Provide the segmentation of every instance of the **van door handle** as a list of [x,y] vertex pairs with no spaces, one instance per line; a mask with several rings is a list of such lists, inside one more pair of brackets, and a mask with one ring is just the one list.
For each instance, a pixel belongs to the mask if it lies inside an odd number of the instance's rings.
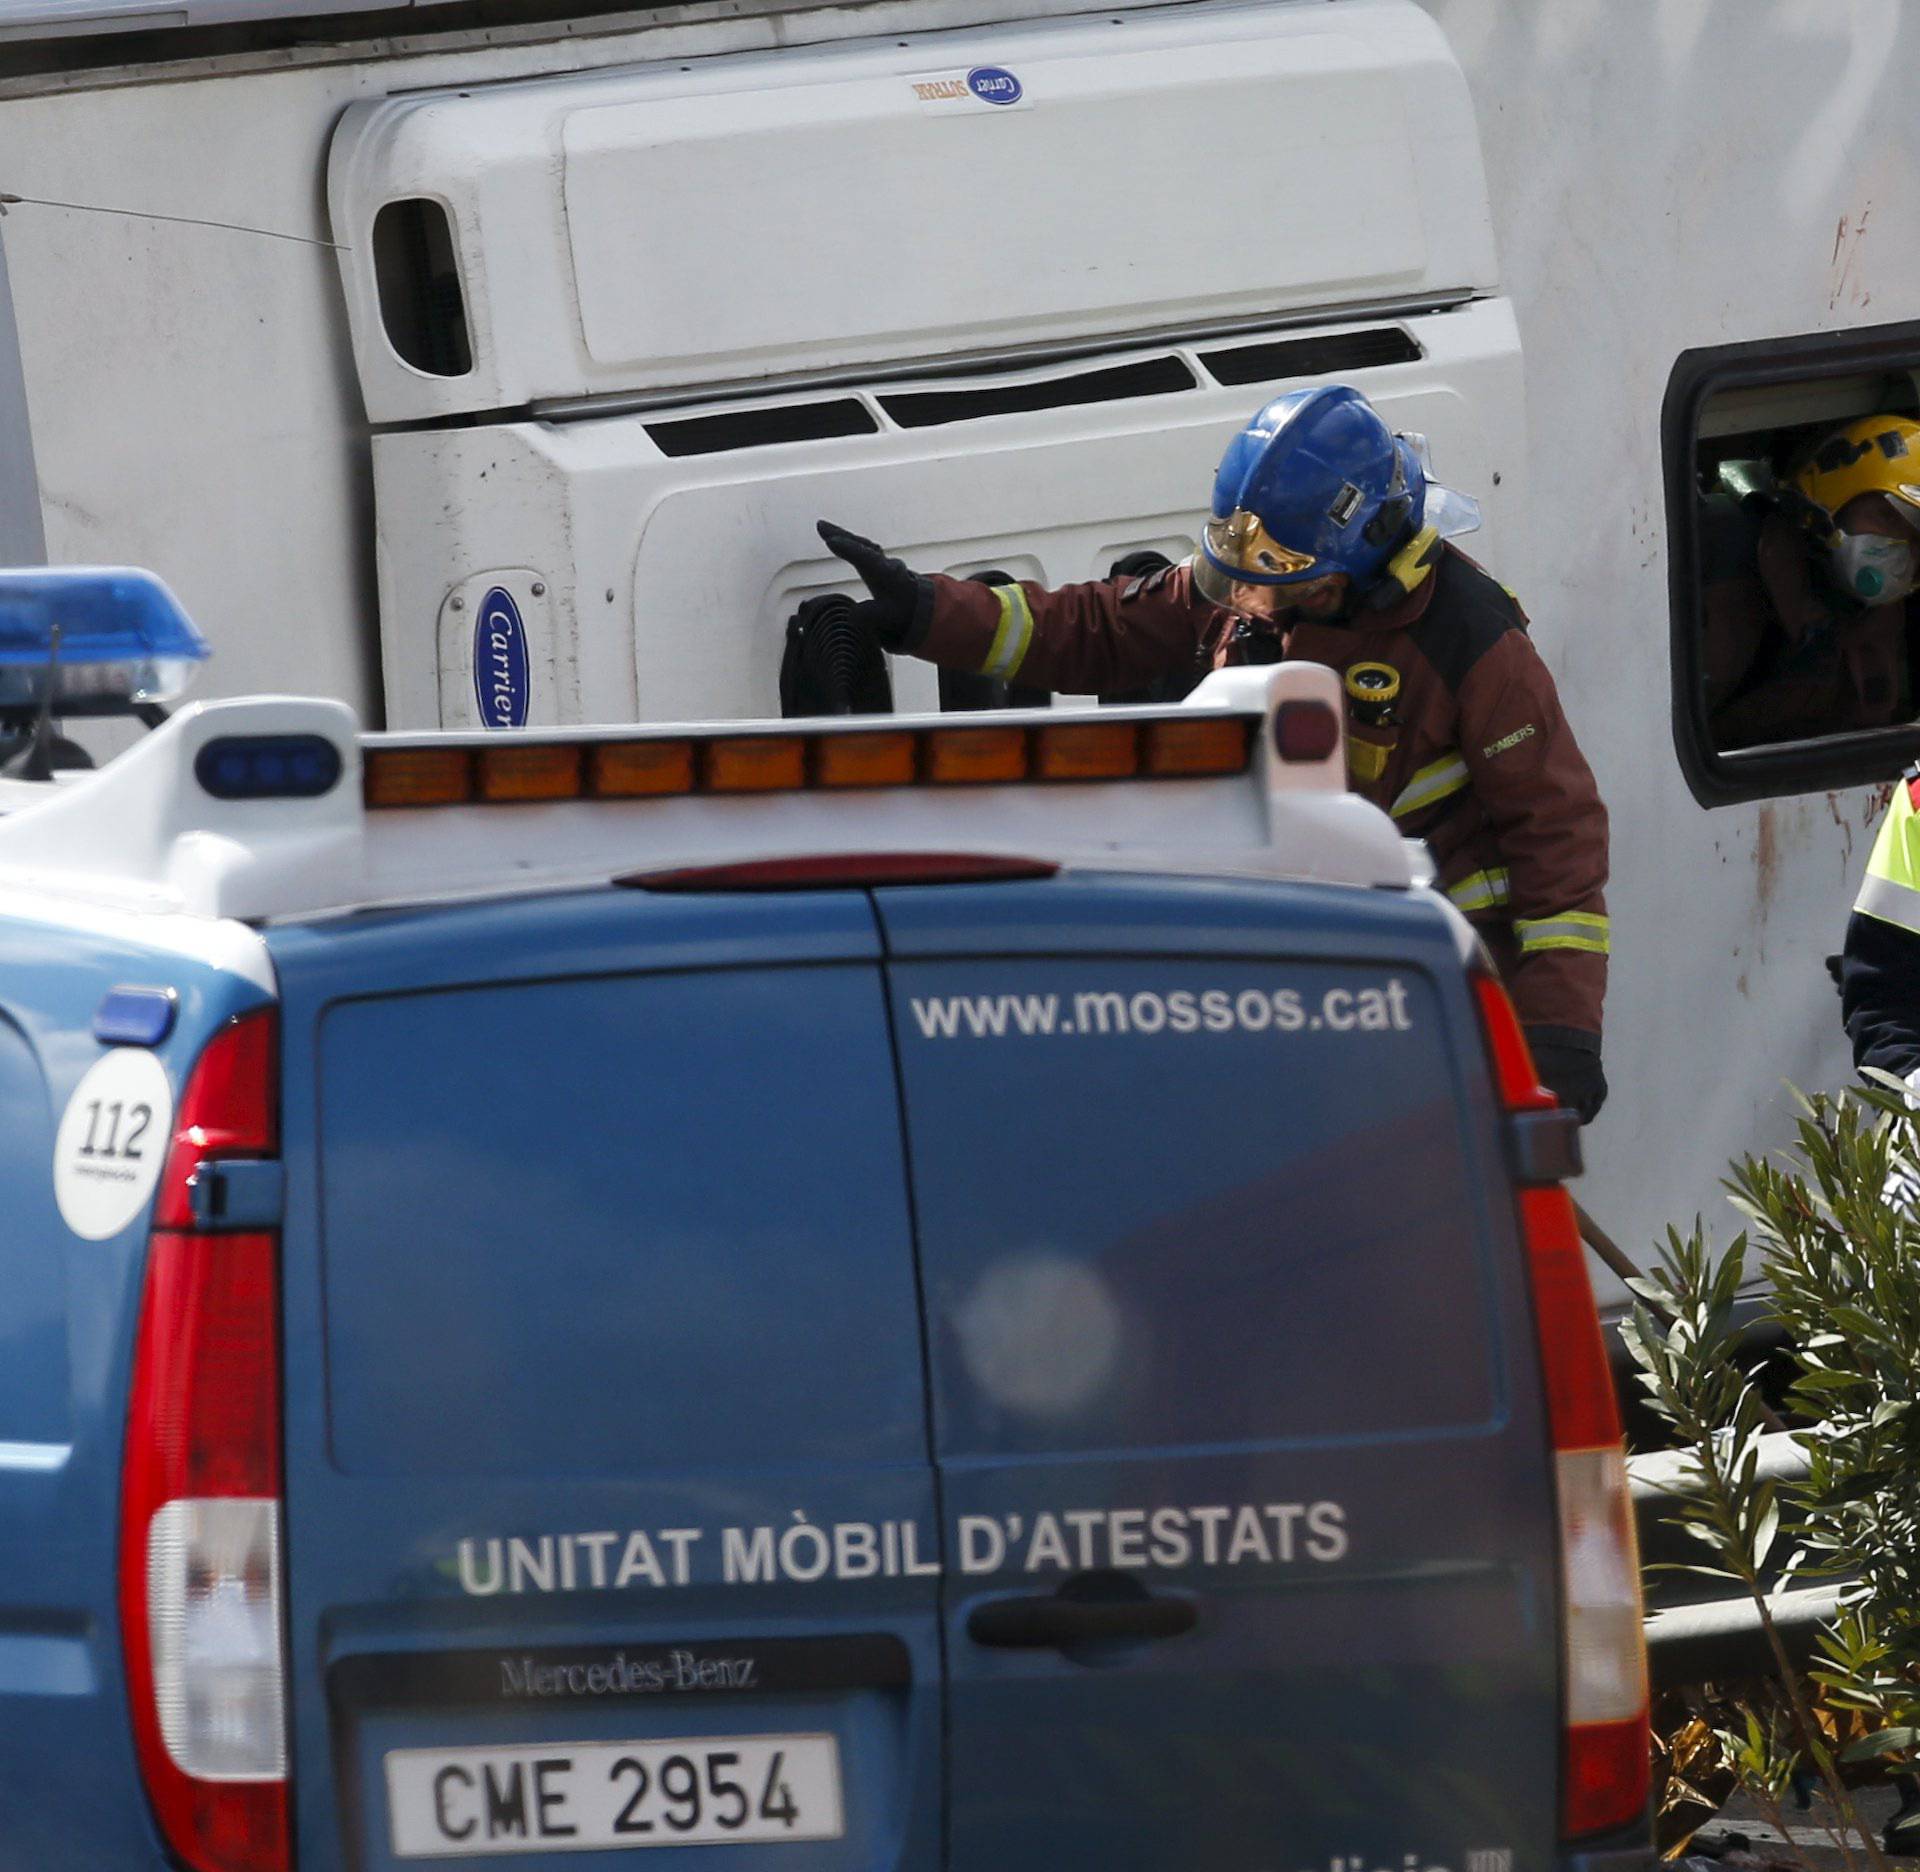
[[1053,1594],[1010,1597],[988,1601],[974,1607],[968,1615],[967,1634],[979,1645],[1003,1648],[1065,1648],[1096,1642],[1158,1640],[1182,1636],[1198,1624],[1198,1604],[1185,1597],[1152,1595],[1129,1580],[1133,1592],[1124,1597]]

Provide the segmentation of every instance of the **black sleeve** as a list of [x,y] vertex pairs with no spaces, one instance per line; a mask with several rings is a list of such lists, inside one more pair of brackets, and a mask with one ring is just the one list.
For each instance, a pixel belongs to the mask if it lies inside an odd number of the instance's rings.
[[1903,1078],[1920,1065],[1920,936],[1878,918],[1855,912],[1850,919],[1840,968],[1843,1021],[1851,1039],[1856,1067],[1875,1067]]

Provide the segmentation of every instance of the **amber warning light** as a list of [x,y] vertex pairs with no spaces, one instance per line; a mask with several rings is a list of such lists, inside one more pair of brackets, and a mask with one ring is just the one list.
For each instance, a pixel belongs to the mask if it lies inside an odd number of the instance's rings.
[[[777,794],[810,791],[1220,778],[1245,774],[1250,764],[1259,717],[1185,712],[1163,719],[1072,720],[1032,726],[982,723],[978,725],[554,741],[513,738],[477,745],[367,746],[364,759],[364,803],[374,809],[709,795]],[[1285,760],[1323,759],[1337,743],[1337,724],[1325,706],[1286,704],[1279,711],[1288,728],[1278,749]]]

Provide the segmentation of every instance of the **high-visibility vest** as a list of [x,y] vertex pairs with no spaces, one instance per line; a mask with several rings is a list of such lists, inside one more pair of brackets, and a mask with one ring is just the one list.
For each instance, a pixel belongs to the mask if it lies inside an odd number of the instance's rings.
[[1853,905],[1856,912],[1920,936],[1920,764],[1903,776],[1879,829],[1860,892]]

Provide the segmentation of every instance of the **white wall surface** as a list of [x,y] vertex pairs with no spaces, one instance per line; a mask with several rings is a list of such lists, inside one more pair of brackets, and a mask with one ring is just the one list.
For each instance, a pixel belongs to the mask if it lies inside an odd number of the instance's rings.
[[1844,1083],[1850,1063],[1823,957],[1838,950],[1885,790],[1814,794],[1706,811],[1687,793],[1673,748],[1660,407],[1675,360],[1686,349],[1920,317],[1920,113],[1920,7],[1878,0],[1422,0],[1445,29],[1475,94],[1505,287],[1515,302],[1527,365],[1533,532],[1529,563],[1515,576],[1613,814],[1613,970],[1606,1044],[1613,1099],[1590,1133],[1584,1202],[1630,1253],[1644,1254],[1658,1229],[1704,1210],[1726,1240],[1737,1224],[1715,1181],[1733,1151],[1782,1143],[1793,1116],[1782,1080],[1810,1089]]

